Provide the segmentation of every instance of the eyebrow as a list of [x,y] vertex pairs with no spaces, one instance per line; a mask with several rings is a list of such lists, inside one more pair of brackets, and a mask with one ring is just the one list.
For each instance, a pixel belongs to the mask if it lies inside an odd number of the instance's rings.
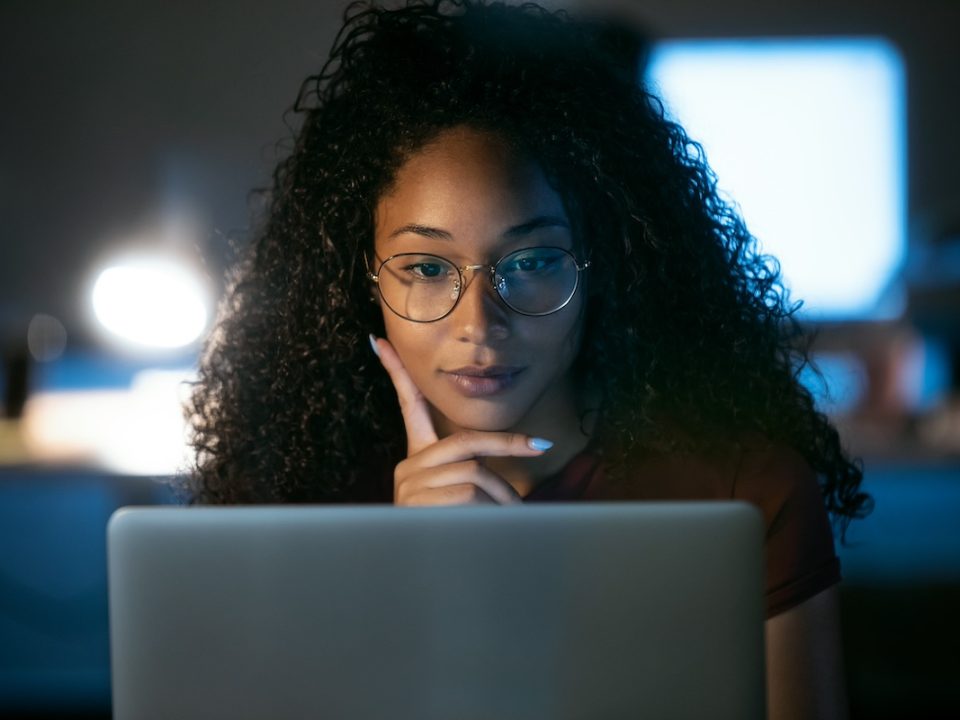
[[[538,216],[530,220],[510,228],[503,233],[504,237],[511,238],[527,235],[536,230],[549,227],[560,227],[570,230],[569,223],[561,218],[554,216]],[[392,239],[404,233],[411,233],[432,239],[452,241],[453,237],[448,231],[418,224],[406,224],[392,231],[387,239]]]

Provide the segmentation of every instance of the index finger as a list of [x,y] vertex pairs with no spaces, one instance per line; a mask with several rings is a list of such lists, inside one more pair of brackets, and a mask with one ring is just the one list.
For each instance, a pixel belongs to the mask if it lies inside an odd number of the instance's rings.
[[438,439],[425,397],[413,381],[396,352],[389,341],[377,338],[371,334],[370,339],[371,345],[389,376],[396,390],[406,431],[408,444],[408,456],[416,454],[430,445],[436,443]]

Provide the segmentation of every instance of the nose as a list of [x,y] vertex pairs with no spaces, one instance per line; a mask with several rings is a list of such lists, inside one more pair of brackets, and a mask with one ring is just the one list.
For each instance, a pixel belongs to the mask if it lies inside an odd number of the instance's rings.
[[464,287],[458,302],[451,315],[454,324],[457,340],[479,345],[506,340],[510,335],[508,310],[497,294],[490,280],[490,272],[478,270],[464,272]]

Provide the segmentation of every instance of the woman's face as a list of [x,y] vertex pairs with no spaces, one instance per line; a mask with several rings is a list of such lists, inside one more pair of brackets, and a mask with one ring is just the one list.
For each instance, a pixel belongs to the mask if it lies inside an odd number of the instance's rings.
[[[437,425],[490,431],[542,425],[549,415],[572,399],[575,385],[569,371],[579,349],[582,327],[583,283],[566,307],[546,316],[523,316],[506,306],[492,285],[488,270],[464,272],[465,286],[453,311],[441,319],[420,324],[401,317],[381,302],[387,335],[410,375],[432,407]],[[457,266],[494,263],[512,251],[528,247],[550,246],[574,250],[570,223],[559,195],[552,189],[537,164],[517,155],[495,136],[464,126],[444,131],[402,165],[391,188],[381,197],[376,208],[374,272],[386,258],[402,253],[425,253],[444,257]]]

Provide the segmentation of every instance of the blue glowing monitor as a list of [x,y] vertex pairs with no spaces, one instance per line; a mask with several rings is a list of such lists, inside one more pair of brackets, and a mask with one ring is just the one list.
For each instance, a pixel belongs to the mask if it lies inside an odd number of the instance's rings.
[[646,79],[664,101],[669,116],[684,126],[692,139],[701,143],[723,194],[737,204],[762,250],[779,258],[791,299],[805,301],[800,316],[810,320],[877,320],[899,316],[904,307],[898,273],[905,257],[905,90],[903,60],[895,48],[883,39],[784,39],[667,41],[654,46]]

